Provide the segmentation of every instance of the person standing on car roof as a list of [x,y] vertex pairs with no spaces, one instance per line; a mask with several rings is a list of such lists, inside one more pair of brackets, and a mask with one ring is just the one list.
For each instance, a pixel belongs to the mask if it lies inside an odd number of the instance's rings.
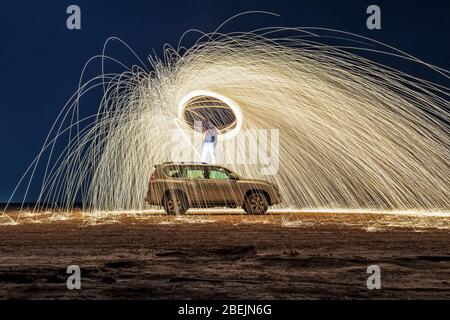
[[214,125],[213,125],[211,121],[207,121],[205,127],[203,145],[202,153],[201,158],[201,162],[206,162],[206,161],[208,154],[210,155],[211,159],[211,163],[214,164],[216,163],[215,150],[217,144],[217,140],[218,132]]

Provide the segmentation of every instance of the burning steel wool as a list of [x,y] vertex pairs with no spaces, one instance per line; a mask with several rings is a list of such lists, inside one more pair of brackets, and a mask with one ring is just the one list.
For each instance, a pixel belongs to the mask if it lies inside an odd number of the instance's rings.
[[[356,50],[370,51],[420,64],[449,79],[449,72],[424,63],[406,54],[366,38],[331,30],[308,28],[296,29],[268,28],[253,32],[226,34],[217,33],[203,34],[192,47],[165,48],[163,60],[150,56],[149,61],[119,74],[104,73],[81,84],[79,90],[61,111],[41,151],[18,185],[25,187],[25,198],[36,173],[40,172],[42,187],[35,210],[49,209],[56,203],[69,212],[80,198],[86,211],[144,210],[149,208],[144,199],[151,168],[156,164],[174,160],[174,152],[185,161],[198,161],[197,122],[212,121],[219,132],[217,150],[219,163],[244,176],[269,180],[277,184],[283,197],[281,208],[307,209],[326,208],[396,210],[450,210],[450,178],[449,89],[411,76],[352,53]],[[105,90],[97,114],[84,118],[80,117],[80,98],[97,87]],[[343,46],[327,45],[321,41],[330,36],[345,38]],[[96,59],[119,62],[104,53]],[[61,143],[66,146],[62,153],[55,153]]]

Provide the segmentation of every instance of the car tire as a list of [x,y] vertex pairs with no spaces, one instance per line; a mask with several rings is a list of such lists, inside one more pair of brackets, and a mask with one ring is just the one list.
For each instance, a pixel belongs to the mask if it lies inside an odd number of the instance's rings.
[[164,200],[164,208],[167,214],[170,215],[179,215],[183,214],[188,210],[188,206],[186,198],[181,192],[170,192],[165,195]]
[[244,202],[243,209],[249,214],[261,215],[266,213],[269,205],[268,200],[264,193],[260,192],[251,192],[245,196]]

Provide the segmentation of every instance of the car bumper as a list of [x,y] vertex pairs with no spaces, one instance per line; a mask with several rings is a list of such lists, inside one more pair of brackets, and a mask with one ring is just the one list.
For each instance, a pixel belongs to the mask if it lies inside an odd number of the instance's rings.
[[282,197],[280,193],[278,192],[276,192],[272,200],[272,205],[280,204],[282,201]]
[[154,205],[159,206],[161,205],[160,201],[157,200],[151,193],[147,193],[147,195],[144,199],[144,202],[150,205]]

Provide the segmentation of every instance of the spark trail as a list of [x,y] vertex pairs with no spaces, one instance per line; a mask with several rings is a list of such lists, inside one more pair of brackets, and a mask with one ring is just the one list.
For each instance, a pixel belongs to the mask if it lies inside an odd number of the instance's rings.
[[[48,209],[55,203],[61,204],[64,210],[70,211],[77,200],[81,198],[85,211],[143,210],[147,208],[144,198],[151,166],[171,159],[173,130],[181,128],[189,138],[193,133],[180,115],[180,101],[200,90],[224,97],[239,107],[241,124],[239,130],[275,128],[279,130],[279,168],[277,174],[269,177],[261,175],[261,164],[230,163],[228,167],[245,176],[272,180],[279,185],[284,199],[283,208],[336,208],[392,210],[450,210],[450,181],[449,89],[377,63],[355,53],[364,51],[392,57],[423,65],[449,80],[448,71],[429,65],[395,49],[369,39],[338,31],[314,28],[267,28],[245,33],[222,34],[218,32],[201,35],[191,48],[165,46],[163,60],[154,57],[121,73],[104,73],[80,84],[79,90],[62,110],[50,132],[41,152],[29,168],[18,186],[24,187],[25,201],[31,183],[42,183],[36,210]],[[80,119],[80,98],[93,89],[104,89],[104,94],[97,113],[87,118]],[[235,158],[236,153],[245,151],[232,149],[235,137],[219,137],[221,158]],[[340,45],[327,45],[324,40],[331,36],[342,39]],[[118,62],[104,53],[88,63],[97,60]],[[236,122],[236,115],[224,112],[221,117],[231,117],[230,122]],[[192,149],[193,144],[183,143],[181,148]],[[40,171],[42,180],[32,179]]]

